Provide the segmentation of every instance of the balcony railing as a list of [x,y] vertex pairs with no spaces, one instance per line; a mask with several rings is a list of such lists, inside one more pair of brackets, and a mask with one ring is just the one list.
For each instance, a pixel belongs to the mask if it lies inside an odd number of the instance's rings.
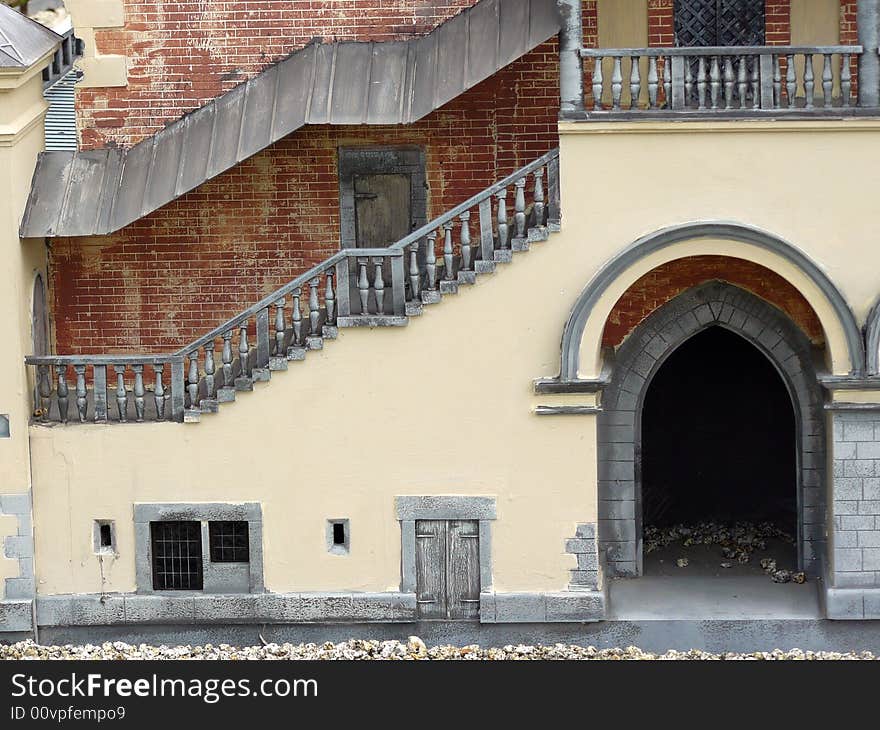
[[861,46],[764,46],[760,47],[711,47],[612,49],[579,49],[584,66],[584,89],[593,93],[582,113],[586,119],[626,119],[674,116],[729,117],[779,115],[839,116],[859,113],[859,103],[855,92],[858,60],[863,51]]

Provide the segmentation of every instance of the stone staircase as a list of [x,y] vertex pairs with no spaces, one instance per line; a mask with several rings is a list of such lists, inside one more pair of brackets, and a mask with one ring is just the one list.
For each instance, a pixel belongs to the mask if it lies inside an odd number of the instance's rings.
[[[239,393],[252,392],[258,383],[270,382],[273,373],[289,370],[289,363],[304,361],[310,351],[323,350],[325,341],[337,339],[339,328],[403,326],[446,296],[457,294],[461,287],[475,284],[478,276],[494,272],[498,264],[510,263],[514,254],[546,239],[559,225],[559,153],[555,149],[384,249],[344,249],[177,352],[157,355],[30,356],[25,361],[35,368],[35,420],[45,423],[119,423],[152,421],[199,422],[204,415],[219,412],[222,404],[235,401]],[[512,206],[507,199],[512,189]]]

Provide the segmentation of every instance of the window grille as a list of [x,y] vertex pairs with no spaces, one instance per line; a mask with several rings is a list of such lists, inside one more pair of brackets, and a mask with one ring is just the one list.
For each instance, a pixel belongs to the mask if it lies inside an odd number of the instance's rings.
[[249,562],[249,542],[248,521],[211,521],[209,525],[210,553],[212,562],[225,562],[244,563]]
[[153,590],[201,590],[203,586],[203,572],[201,530],[201,524],[197,521],[175,521],[171,522],[150,522],[153,563]]

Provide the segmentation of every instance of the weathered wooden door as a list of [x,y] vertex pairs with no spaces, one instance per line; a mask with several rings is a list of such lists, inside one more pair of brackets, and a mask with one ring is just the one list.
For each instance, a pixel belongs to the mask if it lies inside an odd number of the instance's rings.
[[405,237],[411,231],[411,180],[408,174],[385,173],[354,175],[355,221],[355,237],[357,248],[383,248]]
[[480,580],[479,557],[479,523],[475,521],[451,520],[422,520],[416,522],[416,588],[419,619],[479,619]]
[[696,46],[757,46],[765,44],[765,0],[675,0],[674,9],[675,43],[679,47]]

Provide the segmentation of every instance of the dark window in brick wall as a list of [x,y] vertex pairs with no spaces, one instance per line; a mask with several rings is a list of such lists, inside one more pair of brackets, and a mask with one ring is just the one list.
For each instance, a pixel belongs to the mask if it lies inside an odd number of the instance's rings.
[[203,590],[203,572],[201,530],[201,524],[197,521],[150,522],[154,590]]
[[249,540],[248,521],[211,521],[209,525],[210,553],[212,562],[225,562],[244,563],[249,562]]

